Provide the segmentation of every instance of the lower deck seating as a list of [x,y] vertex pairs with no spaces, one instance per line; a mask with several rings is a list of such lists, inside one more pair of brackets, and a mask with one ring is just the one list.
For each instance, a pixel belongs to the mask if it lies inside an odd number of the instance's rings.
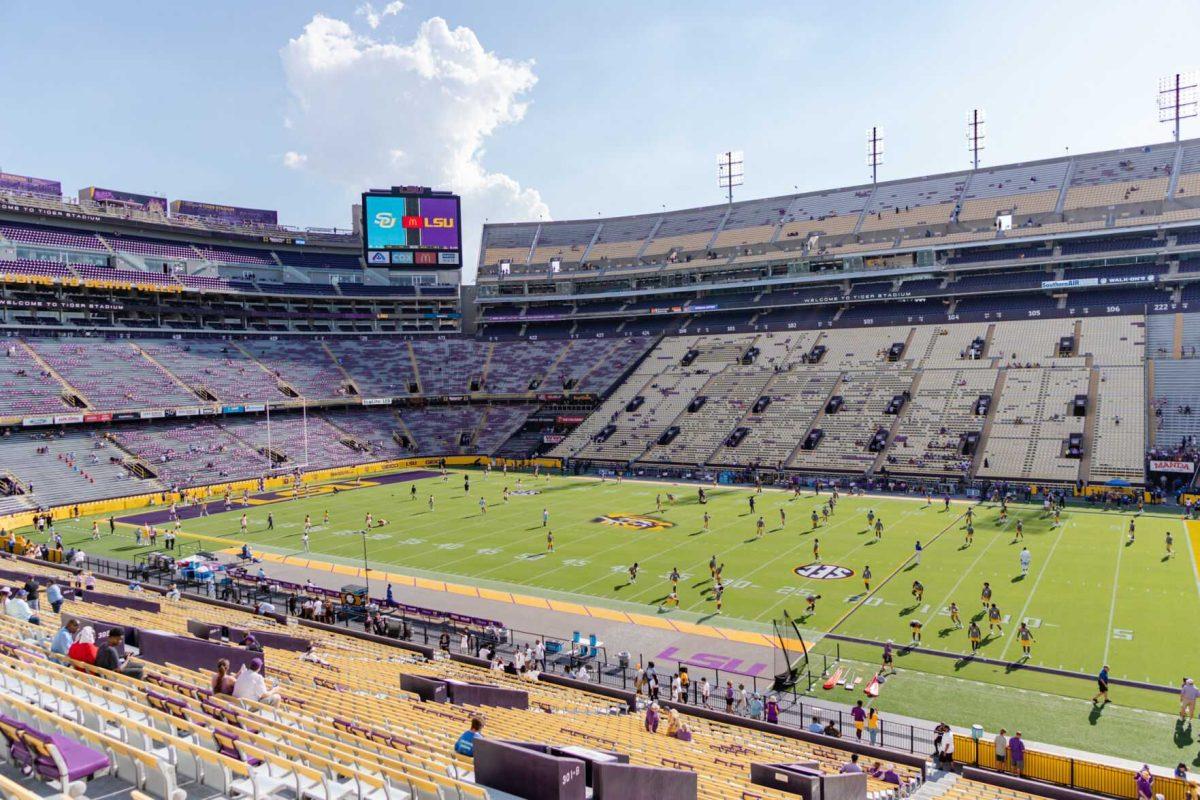
[[[471,782],[470,764],[454,753],[454,743],[475,714],[485,717],[487,737],[599,747],[629,754],[632,764],[693,771],[699,778],[698,798],[716,800],[738,797],[784,800],[791,796],[749,784],[749,763],[816,761],[824,771],[835,772],[849,757],[833,744],[818,744],[683,715],[693,734],[690,741],[646,731],[639,716],[622,713],[616,701],[577,690],[446,660],[424,661],[417,655],[372,642],[290,625],[287,633],[311,640],[311,649],[304,653],[267,646],[263,654],[268,682],[280,699],[273,704],[211,693],[212,670],[192,670],[166,664],[145,664],[145,681],[103,670],[90,675],[47,657],[45,633],[56,630],[63,617],[43,608],[41,629],[7,616],[0,617],[0,714],[47,733],[53,733],[109,756],[113,775],[151,797],[358,798],[369,800],[483,800],[492,794]],[[128,628],[154,629],[186,636],[188,621],[263,631],[279,628],[265,618],[185,600],[163,603],[159,611],[122,609],[120,620]],[[422,702],[399,686],[405,674],[474,682],[527,692],[529,709],[462,706]],[[69,600],[62,613],[92,620],[113,620],[113,608]],[[911,790],[921,778],[913,768],[889,764]],[[897,787],[870,778],[868,788],[879,797],[895,796]],[[48,568],[22,563],[20,570],[52,575]]]

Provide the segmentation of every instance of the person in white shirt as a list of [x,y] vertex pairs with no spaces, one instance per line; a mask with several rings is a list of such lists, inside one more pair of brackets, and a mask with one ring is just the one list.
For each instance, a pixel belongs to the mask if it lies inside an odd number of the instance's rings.
[[545,654],[545,647],[544,642],[539,640],[536,645],[534,651],[534,662],[540,665],[544,662]]
[[1022,549],[1019,557],[1022,575],[1027,575],[1032,561],[1032,556],[1027,547]]
[[524,650],[518,649],[514,655],[514,666],[519,671],[523,670],[526,662],[526,656]]
[[708,709],[711,692],[711,688],[706,677],[702,677],[700,684],[700,695],[702,706]]
[[590,674],[586,664],[581,664],[576,673],[576,679],[583,681],[590,681]]
[[270,705],[276,705],[279,700],[278,694],[269,689],[262,674],[263,666],[263,660],[256,658],[243,666],[236,678],[233,690],[233,696],[240,699],[257,701]]
[[40,620],[33,612],[26,599],[26,591],[20,588],[15,594],[10,595],[5,604],[5,613],[15,619],[32,623],[33,624],[40,624]]

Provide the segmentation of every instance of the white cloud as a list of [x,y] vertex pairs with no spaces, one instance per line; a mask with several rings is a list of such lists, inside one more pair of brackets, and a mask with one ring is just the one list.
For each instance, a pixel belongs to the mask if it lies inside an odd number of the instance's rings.
[[290,169],[300,169],[304,167],[308,159],[306,155],[293,151],[287,151],[283,157],[283,162],[284,166]]
[[371,29],[377,29],[380,25],[385,17],[397,15],[404,7],[402,0],[394,0],[385,5],[382,11],[376,11],[372,3],[367,2],[355,9],[355,15],[363,17]]
[[288,136],[306,155],[307,169],[345,187],[348,198],[365,188],[398,185],[427,185],[461,193],[466,221],[464,241],[468,277],[474,273],[481,220],[524,220],[550,216],[540,194],[504,173],[491,171],[483,163],[485,141],[500,127],[521,122],[529,105],[525,98],[537,82],[532,62],[507,59],[485,50],[473,31],[465,27],[452,28],[439,16],[425,21],[409,43],[384,42],[354,32],[346,22],[317,14],[280,52],[293,103]]

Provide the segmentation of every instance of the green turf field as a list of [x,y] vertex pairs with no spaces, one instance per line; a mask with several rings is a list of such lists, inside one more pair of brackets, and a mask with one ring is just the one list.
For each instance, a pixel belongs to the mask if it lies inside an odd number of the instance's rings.
[[[1114,677],[1175,686],[1200,663],[1200,645],[1190,626],[1200,618],[1200,583],[1184,521],[1152,512],[1136,517],[1136,542],[1127,542],[1130,513],[1069,508],[1056,528],[1038,506],[1012,506],[1006,525],[991,504],[975,506],[975,543],[964,544],[966,503],[926,505],[923,500],[843,496],[831,517],[814,531],[809,517],[829,496],[765,491],[751,514],[748,489],[710,488],[708,505],[698,504],[695,486],[523,476],[471,472],[471,493],[464,493],[463,473],[418,481],[416,499],[410,498],[410,484],[368,485],[351,491],[250,507],[247,539],[256,548],[282,554],[300,552],[304,515],[312,516],[311,555],[361,565],[363,521],[368,512],[389,522],[367,534],[370,565],[492,586],[764,631],[786,608],[817,641],[826,632],[907,643],[912,619],[923,622],[925,646],[962,654],[970,652],[965,630],[952,629],[946,607],[957,601],[964,624],[981,612],[980,587],[988,580],[1003,616],[1002,630],[984,639],[981,655],[1010,662],[1020,656],[1015,623],[1026,619],[1036,639],[1029,663],[1092,674],[1107,662]],[[1114,691],[1115,706],[1091,714],[1092,681],[1051,676],[970,661],[913,654],[898,658],[902,673],[879,701],[880,709],[1012,729],[1025,721],[1025,736],[1162,761],[1181,758],[1191,745],[1190,734],[1170,741],[1174,696],[1127,689]],[[90,540],[90,520],[60,524],[66,543],[128,559],[138,554],[128,527],[98,543]],[[241,542],[240,506],[229,512],[185,521],[182,530]],[[708,562],[713,555],[724,565],[725,611],[716,618]],[[879,647],[841,644],[843,657],[859,660],[864,674],[878,663]],[[672,567],[681,572],[679,609],[660,609]],[[870,510],[883,520],[883,536],[878,542],[866,519]],[[1032,568],[1023,577],[1018,556],[1024,543],[1032,553]],[[1078,718],[1079,730],[1058,735],[1053,726]],[[805,618],[805,597],[820,594],[816,613]],[[642,569],[636,585],[628,581],[628,566],[636,560]],[[1166,533],[1173,534],[1175,557],[1165,557]],[[910,589],[919,578],[925,597],[916,603]],[[912,560],[916,540],[926,546],[919,565]],[[814,652],[831,654],[838,648],[826,639]],[[868,594],[861,574],[868,565],[874,577]],[[1014,542],[1017,519],[1024,523],[1024,542]],[[554,533],[554,553],[547,552],[547,530]],[[755,535],[760,514],[766,526],[762,539]],[[275,517],[275,531],[265,530],[268,511]],[[702,514],[711,515],[709,531],[702,530]],[[1029,695],[1033,703],[1005,703]],[[504,486],[515,493],[503,502]]]

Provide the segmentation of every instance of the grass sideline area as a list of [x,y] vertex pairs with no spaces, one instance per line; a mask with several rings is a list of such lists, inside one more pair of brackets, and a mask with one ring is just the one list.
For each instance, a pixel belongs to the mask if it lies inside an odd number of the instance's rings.
[[[550,477],[471,470],[411,482],[345,481],[323,484],[314,496],[294,500],[284,492],[251,499],[250,507],[183,520],[182,531],[236,547],[246,540],[256,549],[283,555],[301,553],[305,515],[311,515],[310,556],[360,566],[366,515],[388,520],[366,534],[372,570],[381,568],[699,622],[768,632],[770,620],[788,609],[816,642],[826,632],[905,644],[913,619],[923,623],[923,646],[966,656],[970,650],[966,632],[950,625],[948,605],[957,602],[964,626],[981,613],[980,588],[989,581],[1004,621],[999,632],[989,636],[985,618],[980,655],[1007,663],[1018,659],[1017,622],[1027,620],[1035,638],[1029,664],[1093,675],[1106,662],[1115,678],[1175,686],[1200,663],[1200,647],[1188,624],[1200,617],[1200,584],[1189,525],[1177,516],[1068,507],[1057,527],[1038,505],[1012,505],[1006,523],[995,506],[910,498],[843,496],[826,522],[820,512],[829,495],[707,486],[708,504],[700,505],[695,485]],[[1200,766],[1191,729],[1175,726],[1175,695],[1114,686],[1111,706],[1095,711],[1089,702],[1095,682],[968,660],[900,652],[898,669],[876,702],[881,711],[1022,731],[1027,738],[1171,765],[1181,760]],[[151,548],[134,545],[132,525],[92,542],[90,517],[56,523],[65,545],[130,560]],[[866,680],[880,662],[878,646],[840,643],[841,656]],[[724,567],[724,613],[716,617],[708,563],[713,555]],[[679,569],[679,608],[659,606],[671,589],[667,575]],[[965,543],[966,509],[973,507],[974,543]],[[869,511],[884,522],[880,540],[867,520]],[[1025,576],[1018,556],[1025,545],[1033,557]],[[635,560],[641,568],[636,584],[629,581],[628,568]],[[808,596],[819,596],[814,615],[804,614]],[[837,647],[827,638],[814,651],[831,654]],[[920,602],[911,595],[914,579],[925,586]],[[1136,541],[1128,543],[1129,520],[1136,520]],[[919,566],[913,558],[917,539],[924,547]],[[862,579],[868,565],[873,576],[869,593]],[[1166,557],[1166,535],[1173,538],[1174,557]],[[1015,541],[1016,521],[1022,521],[1024,541]],[[239,523],[243,510],[249,519],[245,537]],[[839,703],[862,695],[839,692]]]

